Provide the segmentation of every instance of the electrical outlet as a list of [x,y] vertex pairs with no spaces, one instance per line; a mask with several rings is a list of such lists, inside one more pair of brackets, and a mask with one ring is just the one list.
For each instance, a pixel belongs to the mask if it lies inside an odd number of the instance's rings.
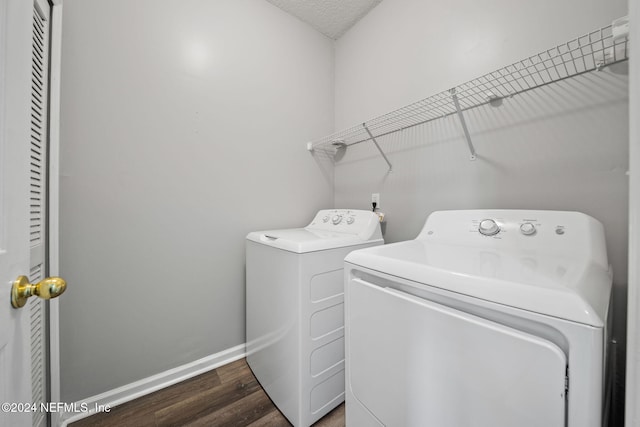
[[381,206],[380,205],[380,194],[378,193],[372,193],[371,197],[371,201],[372,203],[376,203],[377,207]]

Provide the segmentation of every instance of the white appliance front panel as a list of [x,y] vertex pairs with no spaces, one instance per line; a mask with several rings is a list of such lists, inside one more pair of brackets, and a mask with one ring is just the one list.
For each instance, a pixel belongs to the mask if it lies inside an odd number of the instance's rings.
[[380,287],[354,277],[347,285],[347,342],[348,386],[355,399],[384,425],[393,426],[484,427],[560,427],[565,425],[566,397],[565,393],[566,357],[561,349],[549,341],[497,323],[416,297],[394,289]]
[[311,425],[343,401],[345,396],[344,367],[344,257],[352,250],[361,246],[340,248],[299,254],[249,240],[246,243],[246,324],[247,362],[265,391],[283,414],[294,426],[303,427]]

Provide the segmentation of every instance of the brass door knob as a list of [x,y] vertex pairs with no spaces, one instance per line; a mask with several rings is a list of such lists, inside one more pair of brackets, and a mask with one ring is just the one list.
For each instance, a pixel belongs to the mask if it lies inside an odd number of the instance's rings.
[[57,297],[63,293],[66,289],[66,281],[58,277],[52,277],[46,278],[36,284],[30,284],[29,279],[25,276],[19,276],[13,283],[11,294],[11,301],[12,307],[17,308],[23,307],[26,303],[28,298],[34,295],[46,300]]

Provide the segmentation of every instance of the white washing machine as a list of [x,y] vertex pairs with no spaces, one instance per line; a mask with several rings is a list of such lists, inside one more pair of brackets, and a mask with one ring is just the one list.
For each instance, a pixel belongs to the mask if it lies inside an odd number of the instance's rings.
[[498,210],[434,211],[415,240],[352,252],[345,259],[346,349],[346,420],[348,426],[527,427],[602,427],[603,421],[611,279],[602,224],[589,216],[574,212]]
[[307,228],[276,230],[249,233],[246,242],[246,321],[247,361],[258,380],[273,402],[294,426],[309,426],[344,401],[344,258],[352,250],[383,244],[378,216],[372,212],[360,210],[320,210]]

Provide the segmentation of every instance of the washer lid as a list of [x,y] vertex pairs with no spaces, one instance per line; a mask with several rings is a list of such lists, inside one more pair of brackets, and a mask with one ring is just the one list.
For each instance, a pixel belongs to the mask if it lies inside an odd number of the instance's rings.
[[296,253],[305,253],[350,246],[359,245],[376,241],[378,240],[364,240],[356,235],[344,233],[332,232],[301,228],[297,229],[292,229],[274,230],[248,233],[247,238],[248,240]]
[[261,231],[249,233],[246,239],[296,253],[303,253],[364,244],[369,243],[384,243],[381,232],[379,218],[375,213],[368,211],[348,209],[334,209],[330,210],[320,210],[308,226],[303,228]]
[[553,256],[527,251],[503,251],[493,248],[477,248],[425,242],[421,240],[413,240],[351,252],[346,258],[346,262],[423,284],[509,306],[597,327],[603,327],[609,302],[611,279],[609,272],[596,263],[582,262],[574,258]]

